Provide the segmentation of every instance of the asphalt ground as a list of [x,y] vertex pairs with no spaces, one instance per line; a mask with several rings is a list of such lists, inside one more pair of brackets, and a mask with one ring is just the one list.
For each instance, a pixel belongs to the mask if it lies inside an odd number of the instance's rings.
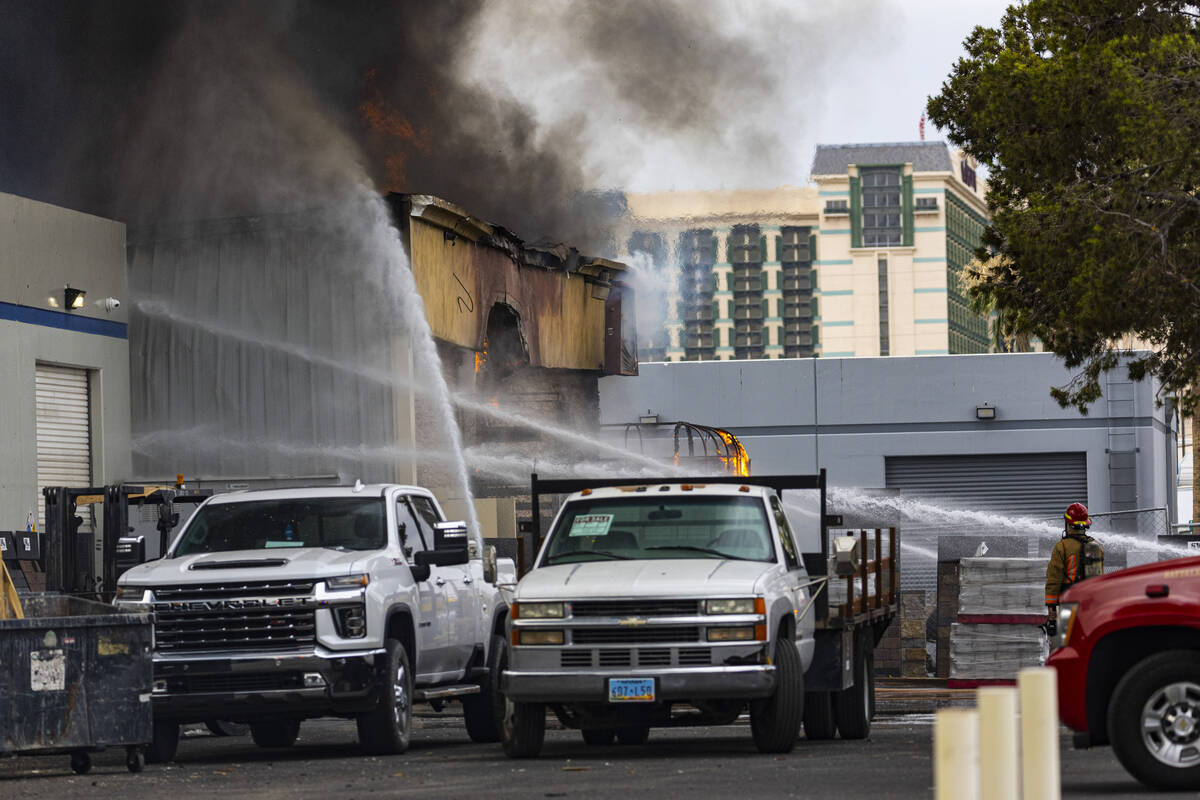
[[[531,760],[508,760],[498,744],[473,744],[467,739],[459,716],[451,708],[441,714],[418,708],[411,750],[401,756],[371,757],[359,753],[353,723],[340,720],[306,720],[295,747],[271,751],[258,749],[248,737],[215,737],[200,725],[186,729],[176,761],[132,774],[125,769],[123,749],[93,753],[93,770],[84,776],[72,773],[66,756],[0,757],[0,800],[51,798],[162,798],[171,796],[276,799],[383,797],[520,798],[600,797],[710,798],[729,797],[904,798],[932,796],[931,738],[935,707],[971,704],[972,693],[902,686],[879,691],[879,710],[869,740],[800,742],[792,753],[780,756],[757,753],[745,718],[733,725],[704,728],[653,729],[648,745],[594,747],[584,744],[578,731],[564,730],[551,718],[542,757]],[[1161,796],[1142,787],[1126,774],[1108,748],[1074,751],[1064,731],[1061,743],[1063,797],[1140,798]]]

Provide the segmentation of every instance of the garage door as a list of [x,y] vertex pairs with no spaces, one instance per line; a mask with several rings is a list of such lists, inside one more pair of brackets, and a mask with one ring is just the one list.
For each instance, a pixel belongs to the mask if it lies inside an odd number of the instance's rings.
[[[937,538],[946,535],[985,536],[1021,536],[1021,530],[1005,524],[1004,517],[1032,517],[1057,526],[1064,510],[1071,502],[1087,502],[1086,456],[1085,452],[987,455],[909,456],[886,458],[886,486],[917,502],[905,504],[901,524],[908,558],[903,562],[902,581],[904,587],[932,589],[936,584]],[[1028,539],[1028,555],[1037,555],[1037,536]],[[968,516],[953,514],[956,508],[981,513]]]
[[40,530],[45,530],[43,486],[62,486],[91,487],[91,436],[89,390],[89,375],[88,370],[39,364],[36,368],[36,400],[37,516]]

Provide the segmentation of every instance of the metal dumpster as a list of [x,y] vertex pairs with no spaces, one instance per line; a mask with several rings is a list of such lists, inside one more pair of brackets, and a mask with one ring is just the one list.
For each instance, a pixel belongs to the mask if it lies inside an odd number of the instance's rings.
[[144,748],[152,739],[151,683],[152,679],[152,614],[130,613],[110,605],[62,594],[22,595],[23,619],[0,619],[0,745],[0,753],[35,755],[70,753],[72,770],[84,774],[91,768],[90,752],[113,746],[125,746],[129,771],[139,772],[144,764]]

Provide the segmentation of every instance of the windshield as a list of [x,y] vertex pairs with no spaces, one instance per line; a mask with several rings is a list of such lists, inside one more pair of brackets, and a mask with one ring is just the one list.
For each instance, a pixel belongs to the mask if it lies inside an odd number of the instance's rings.
[[775,561],[769,525],[760,498],[735,496],[678,498],[618,498],[573,502],[568,506],[551,534],[543,565],[597,560],[630,559],[726,558],[759,561]]
[[322,547],[359,551],[381,549],[386,543],[384,500],[376,498],[326,498],[256,501],[210,504],[197,511],[173,552],[177,556],[200,553],[283,548]]

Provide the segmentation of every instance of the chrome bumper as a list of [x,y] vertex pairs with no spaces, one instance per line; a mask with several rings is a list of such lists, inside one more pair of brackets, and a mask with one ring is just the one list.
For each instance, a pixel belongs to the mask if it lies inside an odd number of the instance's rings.
[[502,676],[502,690],[509,699],[521,702],[608,702],[608,678],[654,678],[656,686],[656,699],[671,701],[717,698],[728,699],[749,699],[771,696],[775,685],[775,667],[771,665],[747,665],[743,666],[716,666],[709,668],[674,668],[664,669],[642,668],[598,671],[540,672],[506,670]]

